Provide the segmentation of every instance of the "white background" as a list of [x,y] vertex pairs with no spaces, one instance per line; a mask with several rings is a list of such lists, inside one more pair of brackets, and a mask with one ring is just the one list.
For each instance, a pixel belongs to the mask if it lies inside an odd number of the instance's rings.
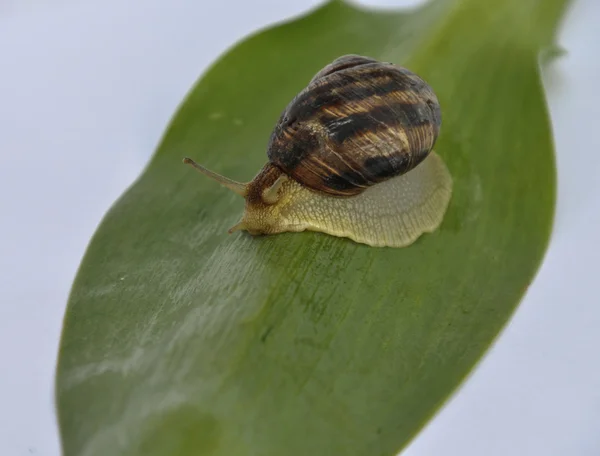
[[[59,445],[53,407],[53,376],[62,318],[71,283],[87,244],[106,210],[141,171],[176,107],[202,71],[227,48],[255,29],[305,11],[320,2],[316,0],[227,0],[204,2],[193,0],[53,0],[0,0],[0,456],[59,455]],[[544,71],[556,136],[559,183],[558,206],[552,243],[541,269],[515,317],[488,356],[452,400],[407,449],[405,455],[518,456],[600,456],[600,308],[598,270],[600,247],[600,87],[600,1],[575,0],[558,40],[569,53]],[[404,5],[416,1],[370,0],[365,4]]]

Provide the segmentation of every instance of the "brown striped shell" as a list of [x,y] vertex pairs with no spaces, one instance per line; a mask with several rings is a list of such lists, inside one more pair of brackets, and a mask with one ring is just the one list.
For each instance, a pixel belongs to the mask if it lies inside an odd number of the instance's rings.
[[337,59],[317,73],[306,88],[293,99],[283,112],[270,138],[267,154],[270,162],[290,177],[308,188],[337,196],[349,196],[359,194],[370,186],[410,171],[427,157],[435,144],[441,124],[441,114],[438,100],[430,86],[418,76],[404,68],[357,55],[347,55]]

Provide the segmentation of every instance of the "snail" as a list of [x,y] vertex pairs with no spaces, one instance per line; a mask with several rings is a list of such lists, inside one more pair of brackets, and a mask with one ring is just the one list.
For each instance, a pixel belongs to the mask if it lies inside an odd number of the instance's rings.
[[411,244],[423,233],[435,231],[441,223],[452,193],[452,178],[441,157],[432,151],[441,126],[441,111],[436,95],[425,81],[405,68],[357,55],[345,55],[335,60],[316,74],[305,88],[285,108],[270,137],[267,153],[268,161],[250,183],[240,183],[215,173],[187,158],[183,161],[246,199],[245,210],[240,221],[228,231],[245,230],[253,235],[311,230],[349,239],[372,246],[402,247]]

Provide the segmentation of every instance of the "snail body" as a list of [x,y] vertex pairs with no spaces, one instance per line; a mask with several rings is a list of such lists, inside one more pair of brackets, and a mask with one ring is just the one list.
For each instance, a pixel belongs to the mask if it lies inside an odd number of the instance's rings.
[[429,85],[415,74],[394,65],[355,55],[348,55],[337,59],[316,74],[305,89],[292,100],[281,115],[271,135],[267,151],[268,161],[252,181],[246,184],[236,182],[210,171],[186,158],[185,162],[244,197],[246,204],[243,218],[230,231],[245,230],[254,235],[311,230],[352,239],[357,242],[375,246],[401,247],[411,244],[423,233],[434,231],[441,223],[452,193],[452,179],[442,159],[432,151],[441,125],[441,115],[438,100]]

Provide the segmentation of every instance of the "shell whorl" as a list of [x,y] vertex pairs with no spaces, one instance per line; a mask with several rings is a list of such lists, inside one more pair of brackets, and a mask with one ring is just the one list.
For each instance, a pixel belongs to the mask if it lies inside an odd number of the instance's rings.
[[441,114],[438,100],[430,86],[414,73],[395,65],[356,55],[348,55],[337,59],[317,73],[306,88],[293,99],[283,112],[270,138],[267,154],[270,162],[289,176],[308,188],[339,196],[356,195],[372,185],[411,170],[425,159],[434,146],[441,124]]

